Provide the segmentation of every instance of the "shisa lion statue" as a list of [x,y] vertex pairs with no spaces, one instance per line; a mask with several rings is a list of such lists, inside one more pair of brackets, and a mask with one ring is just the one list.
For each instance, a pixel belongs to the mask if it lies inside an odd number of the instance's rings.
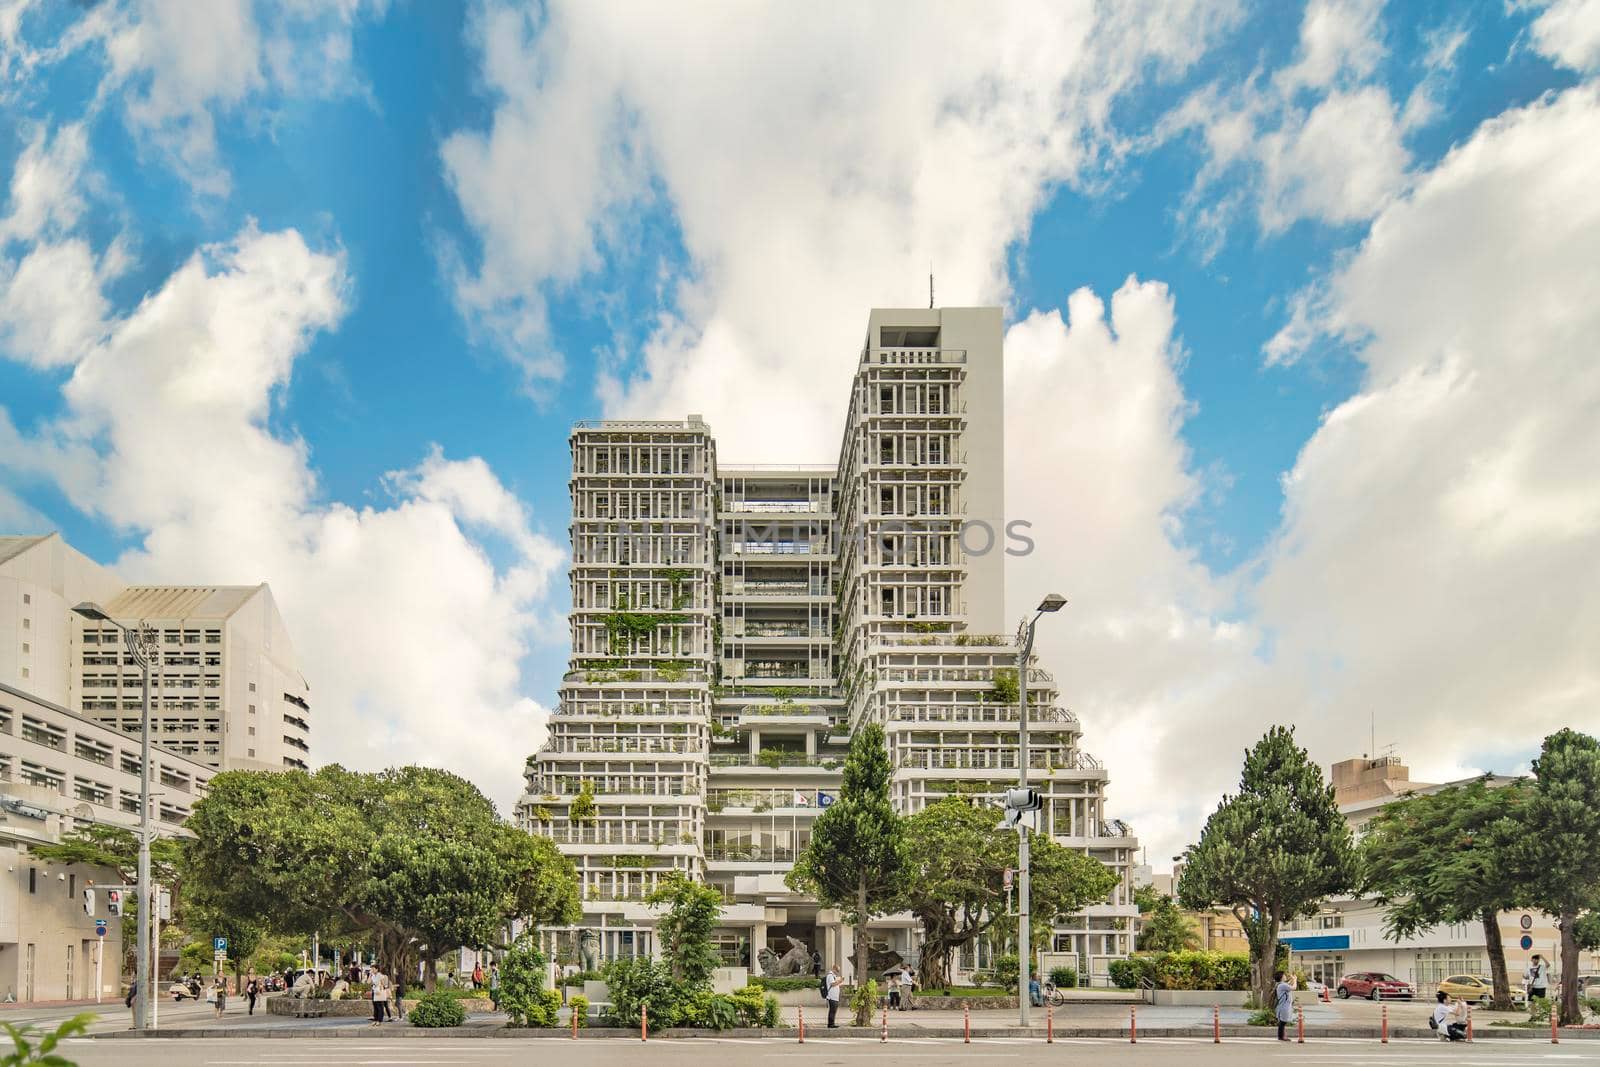
[[598,960],[600,940],[597,933],[590,929],[585,928],[579,931],[578,937],[579,947],[579,954],[582,970],[591,972],[598,969]]
[[779,957],[770,947],[762,946],[757,953],[757,960],[763,977],[773,978],[778,976]]
[[763,977],[785,977],[808,974],[811,968],[811,955],[807,945],[802,941],[792,937],[787,937],[790,948],[781,958],[771,948],[763,946],[757,953],[757,958]]

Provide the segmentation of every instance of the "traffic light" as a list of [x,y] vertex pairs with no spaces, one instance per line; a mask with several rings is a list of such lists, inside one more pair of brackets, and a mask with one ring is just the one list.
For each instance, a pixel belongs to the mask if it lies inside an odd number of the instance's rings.
[[86,888],[82,891],[83,907],[86,915],[93,916],[96,914],[96,905],[95,892],[93,888]]
[[122,891],[115,889],[107,890],[108,915],[113,916],[120,916],[122,904]]

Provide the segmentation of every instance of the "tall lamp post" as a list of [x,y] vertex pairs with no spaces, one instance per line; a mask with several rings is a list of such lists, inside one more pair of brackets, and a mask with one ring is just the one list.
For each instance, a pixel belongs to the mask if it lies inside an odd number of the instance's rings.
[[147,1027],[147,1015],[151,992],[150,923],[157,905],[151,895],[150,862],[151,821],[150,812],[150,668],[152,664],[152,644],[147,627],[129,628],[111,617],[96,603],[86,602],[73,607],[73,611],[87,620],[112,624],[121,632],[128,654],[141,669],[143,682],[141,734],[140,821],[136,892],[139,912],[137,929],[136,994],[134,1005],[134,1029],[142,1031]]
[[[1030,1026],[1030,1009],[1029,984],[1031,964],[1030,891],[1030,857],[1029,830],[1025,820],[1019,819],[1017,825],[1019,835],[1018,920],[1019,966],[1019,1024],[1024,1027]],[[1019,787],[1028,788],[1029,762],[1028,731],[1028,666],[1034,642],[1036,624],[1043,613],[1059,611],[1067,602],[1065,597],[1052,593],[1044,598],[1033,617],[1023,624],[1018,657],[1019,716]]]

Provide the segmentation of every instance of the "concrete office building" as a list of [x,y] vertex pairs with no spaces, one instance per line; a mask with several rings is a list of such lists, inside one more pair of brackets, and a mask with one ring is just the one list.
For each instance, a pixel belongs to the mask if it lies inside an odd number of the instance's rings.
[[[1488,976],[1487,940],[1481,923],[1440,924],[1409,938],[1393,941],[1384,935],[1385,909],[1369,897],[1341,897],[1328,900],[1318,914],[1292,922],[1281,937],[1290,946],[1293,964],[1332,986],[1345,974],[1362,971],[1382,971],[1417,985],[1422,993],[1430,993],[1443,978],[1464,974]],[[1330,774],[1338,806],[1359,838],[1368,823],[1388,804],[1409,794],[1429,794],[1477,779],[1441,784],[1412,782],[1408,768],[1397,755],[1350,759],[1332,765]],[[1517,986],[1532,954],[1539,953],[1555,967],[1559,965],[1559,934],[1553,918],[1530,908],[1500,913],[1498,923],[1512,985]],[[1600,953],[1582,953],[1582,973],[1600,972]],[[1494,776],[1491,785],[1504,785],[1512,779]]]
[[[96,937],[95,920],[83,910],[82,890],[91,885],[117,885],[121,879],[109,868],[47,862],[30,853],[31,846],[57,842],[65,830],[96,823],[136,828],[139,822],[140,741],[19,688],[0,683],[0,867],[0,994],[22,1002],[95,998],[96,963],[100,962],[100,994],[113,1004],[121,994],[121,919],[107,915],[105,896],[98,897],[97,915],[107,921],[106,937]],[[170,751],[152,748],[153,815],[158,833],[177,834],[214,772],[208,766]]]
[[115,625],[84,620],[70,610],[79,602],[94,601],[125,627],[144,623],[156,629],[159,664],[151,671],[152,735],[158,744],[213,767],[229,769],[306,769],[309,765],[310,715],[309,688],[299,670],[287,630],[268,586],[130,586],[53,535],[0,538],[0,680],[125,732],[136,734],[140,725],[143,680]]
[[[783,881],[819,813],[836,795],[852,729],[873,720],[886,729],[895,806],[909,814],[952,792],[993,798],[1017,780],[1016,642],[1004,602],[1005,551],[1002,324],[999,308],[874,310],[853,381],[838,462],[829,466],[722,464],[711,429],[700,419],[580,423],[572,433],[572,656],[545,747],[530,759],[518,821],[557,842],[579,867],[590,947],[603,958],[656,952],[652,911],[641,899],[668,871],[684,872],[717,888],[725,900],[719,943],[725,962],[759,971],[764,949],[781,957],[795,938],[848,970],[851,933],[839,914],[789,890]],[[1051,952],[1095,975],[1130,950],[1136,919],[1130,872],[1137,845],[1127,827],[1104,814],[1107,771],[1079,748],[1081,730],[1044,668],[1030,664],[1030,779],[1046,798],[1038,829],[1111,865],[1121,878],[1109,900],[1057,921]],[[872,921],[874,946],[915,961],[921,933],[909,914]],[[543,932],[557,956],[576,950],[581,928]],[[958,974],[988,966],[989,946],[976,944],[959,955]]]

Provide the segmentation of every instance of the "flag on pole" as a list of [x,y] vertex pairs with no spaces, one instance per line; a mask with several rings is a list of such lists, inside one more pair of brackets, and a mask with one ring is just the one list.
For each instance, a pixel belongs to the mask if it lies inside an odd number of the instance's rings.
[[831,806],[835,799],[832,795],[819,791],[817,795],[817,803],[819,807],[824,808]]
[[810,807],[812,802],[810,796],[805,793],[796,790],[793,794],[793,804],[797,807]]

